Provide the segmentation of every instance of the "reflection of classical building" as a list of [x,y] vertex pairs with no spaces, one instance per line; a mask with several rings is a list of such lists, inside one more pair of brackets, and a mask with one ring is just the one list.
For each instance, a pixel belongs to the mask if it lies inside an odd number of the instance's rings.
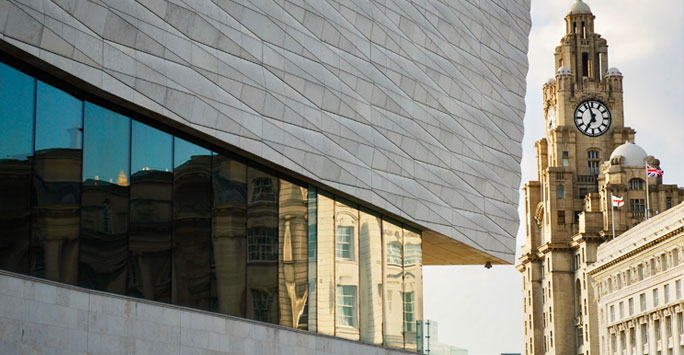
[[[598,308],[587,268],[596,261],[598,245],[613,238],[613,230],[618,240],[625,231],[644,222],[648,214],[652,216],[669,209],[684,199],[684,190],[674,185],[663,185],[660,177],[646,177],[646,164],[659,168],[660,162],[634,143],[635,131],[625,125],[623,114],[622,75],[616,68],[608,68],[606,40],[594,32],[594,15],[584,2],[576,0],[565,18],[566,32],[555,52],[554,59],[557,75],[543,86],[545,136],[536,143],[538,181],[530,181],[524,187],[526,240],[518,268],[523,277],[525,354],[553,353],[558,354],[599,354]],[[611,195],[624,199],[624,207],[612,208]]]
[[[13,292],[17,284],[43,290],[36,278],[14,283],[22,275],[1,276],[0,305],[3,334],[26,334],[23,338],[7,340],[11,351],[18,347],[36,352],[139,352],[162,353],[228,351],[235,353],[396,353],[421,349],[418,321],[422,321],[422,265],[506,263],[513,262],[525,82],[529,0],[464,3],[436,1],[408,5],[403,2],[345,2],[312,0],[276,2],[127,2],[82,0],[68,6],[61,2],[39,0],[0,3],[0,269],[100,291],[77,291],[57,285],[57,293]],[[59,334],[77,334],[66,342]]]
[[682,288],[684,269],[684,202],[639,224],[613,240],[601,244],[598,248],[595,261],[587,270],[597,308],[597,341],[601,354],[684,354],[684,299]]

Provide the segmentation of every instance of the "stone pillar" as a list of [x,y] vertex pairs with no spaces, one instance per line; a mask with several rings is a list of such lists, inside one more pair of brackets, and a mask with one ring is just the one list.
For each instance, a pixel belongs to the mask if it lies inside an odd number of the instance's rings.
[[682,316],[682,313],[676,313],[676,311],[673,307],[672,314],[672,320],[673,324],[672,328],[673,334],[673,342],[674,352],[673,350],[674,355],[684,355],[681,353],[680,340],[680,336],[681,330],[680,328],[679,317]]
[[657,350],[657,342],[655,326],[656,323],[654,318],[655,314],[656,313],[654,313],[649,316],[649,324],[650,322],[649,331],[649,354],[651,354],[655,355]]

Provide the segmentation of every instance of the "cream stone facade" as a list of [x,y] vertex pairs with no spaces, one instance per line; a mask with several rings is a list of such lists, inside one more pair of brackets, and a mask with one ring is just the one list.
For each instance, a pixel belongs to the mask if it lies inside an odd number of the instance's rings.
[[[586,3],[576,0],[565,17],[566,31],[554,53],[556,76],[545,83],[543,88],[545,136],[535,144],[537,156],[537,179],[524,185],[526,240],[518,268],[523,278],[525,354],[599,354],[599,317],[594,292],[586,274],[587,268],[595,262],[599,245],[621,234],[652,216],[668,209],[684,200],[684,190],[674,185],[663,185],[661,177],[646,178],[646,164],[659,168],[661,163],[634,143],[636,132],[624,123],[622,75],[619,70],[608,66],[608,42],[594,31],[594,16]],[[620,208],[611,208],[612,195],[624,198],[624,205]]]
[[597,250],[597,261],[589,267],[587,274],[590,279],[599,311],[598,328],[601,354],[656,354],[679,355],[684,354],[684,325],[682,284],[684,276],[684,202],[677,206],[636,226],[613,240],[602,244]]

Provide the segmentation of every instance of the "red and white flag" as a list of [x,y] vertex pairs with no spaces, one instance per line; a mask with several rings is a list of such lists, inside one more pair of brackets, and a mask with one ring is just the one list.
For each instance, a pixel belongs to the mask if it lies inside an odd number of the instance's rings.
[[619,207],[623,206],[624,202],[624,199],[621,197],[617,197],[613,195],[611,195],[612,199],[612,206],[620,208]]

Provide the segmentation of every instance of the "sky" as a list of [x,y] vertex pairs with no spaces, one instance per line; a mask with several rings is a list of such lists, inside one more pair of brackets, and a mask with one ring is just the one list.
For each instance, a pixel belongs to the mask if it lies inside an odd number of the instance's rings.
[[[636,130],[636,141],[648,154],[658,158],[665,173],[663,183],[684,186],[684,167],[682,155],[684,151],[684,2],[680,0],[585,0],[595,16],[595,31],[608,41],[608,67],[617,67],[623,74],[625,125]],[[496,266],[489,270],[479,266],[424,266],[424,318],[438,321],[440,342],[468,349],[471,355],[485,355],[512,352],[524,353],[521,276],[513,266]],[[529,63],[526,100],[525,135],[523,140],[522,177],[521,184],[536,178],[534,142],[543,137],[542,84],[554,75],[553,51],[565,33],[564,17],[573,0],[532,0],[532,25],[528,55]],[[524,232],[521,228],[517,234],[517,258],[524,243]],[[525,214],[519,209],[520,218]]]

